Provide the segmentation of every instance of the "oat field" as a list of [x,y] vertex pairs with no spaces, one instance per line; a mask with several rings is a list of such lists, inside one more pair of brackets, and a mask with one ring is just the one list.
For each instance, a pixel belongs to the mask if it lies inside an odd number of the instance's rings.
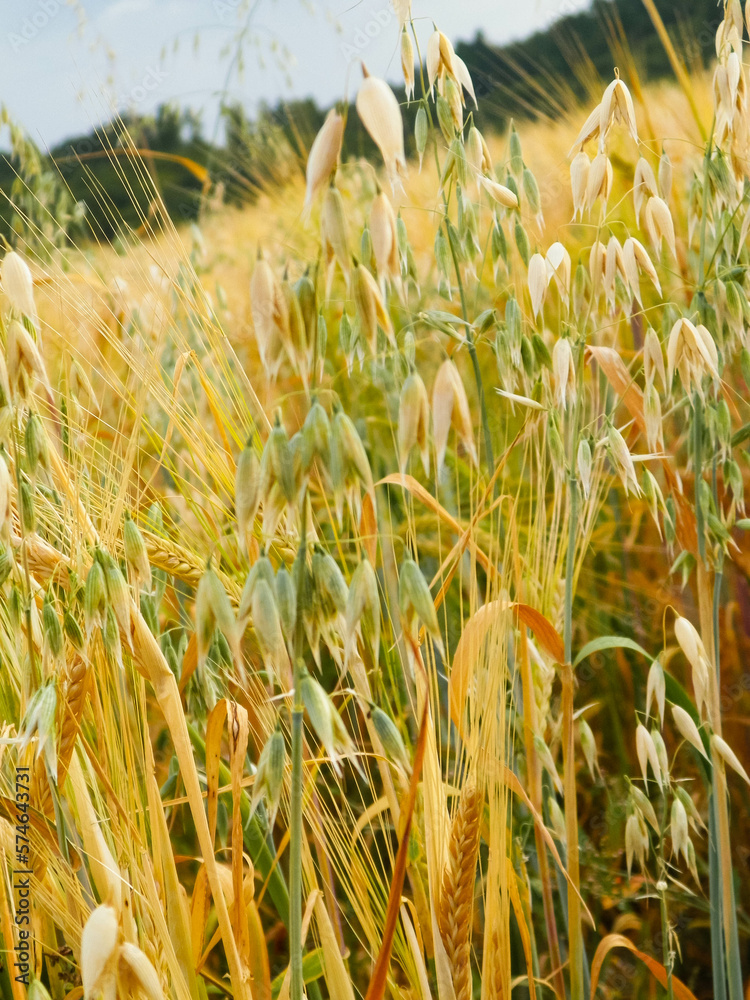
[[[55,201],[19,210],[22,223],[0,263],[0,995],[8,1000],[209,1000],[466,1000],[642,998],[741,1000],[750,995],[750,680],[750,519],[746,515],[750,395],[750,98],[744,57],[750,12],[727,0],[711,68],[690,74],[667,38],[677,81],[642,85],[630,63],[601,83],[596,100],[561,117],[483,136],[474,123],[474,81],[439,24],[421,52],[407,2],[398,0],[393,28],[410,105],[416,106],[415,159],[405,157],[403,110],[387,82],[360,66],[353,111],[332,108],[303,165],[245,209],[226,207],[208,181],[200,225],[175,228],[136,150],[128,153],[153,209],[115,244],[66,240]],[[357,114],[379,153],[373,160],[341,158],[348,114]]]

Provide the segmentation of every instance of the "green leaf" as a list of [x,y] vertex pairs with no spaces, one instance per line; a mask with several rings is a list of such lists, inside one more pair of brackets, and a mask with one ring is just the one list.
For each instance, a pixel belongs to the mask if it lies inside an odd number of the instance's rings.
[[[289,915],[289,895],[286,883],[257,815],[253,815],[248,824],[248,817],[250,813],[250,799],[244,791],[240,801],[240,809],[243,826],[243,837],[246,849],[255,867],[268,882],[268,892],[283,923],[288,927]],[[205,766],[206,750],[204,739],[192,724],[188,724],[188,732],[196,755],[201,764]],[[231,786],[231,773],[222,760],[219,766],[219,780],[221,786]]]
[[747,423],[733,434],[731,441],[732,447],[736,447],[741,444],[750,439],[750,423]]
[[[323,961],[322,948],[317,948],[303,956],[303,980],[306,985],[320,978],[323,974]],[[273,1000],[277,1000],[281,990],[286,972],[286,970],[276,977],[272,982],[272,996]]]
[[[665,693],[668,701],[683,708],[689,714],[700,730],[707,754],[710,760],[710,748],[705,730],[701,728],[701,720],[693,702],[681,683],[665,671]],[[587,657],[596,652],[608,649],[619,648],[629,649],[641,654],[651,662],[655,658],[633,640],[626,637],[612,636],[604,636],[587,643],[579,652],[573,664],[574,668]],[[711,786],[712,775],[707,761],[700,757],[697,751],[695,755],[700,764],[708,788]]]
[[591,641],[584,646],[578,654],[573,664],[574,669],[583,660],[592,654],[603,650],[615,648],[626,648],[637,652],[641,654],[651,661],[655,658],[633,640],[626,637],[612,636],[605,636]]

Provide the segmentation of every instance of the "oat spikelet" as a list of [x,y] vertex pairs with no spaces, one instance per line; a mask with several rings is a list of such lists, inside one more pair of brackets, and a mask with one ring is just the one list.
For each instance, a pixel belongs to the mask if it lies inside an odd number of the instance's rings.
[[481,814],[483,798],[476,786],[470,785],[463,790],[451,831],[448,860],[444,871],[439,911],[439,926],[451,968],[456,1000],[471,1000],[472,992],[470,950],[476,866],[478,853]]
[[28,316],[36,326],[37,318],[33,287],[34,283],[31,272],[24,258],[18,253],[10,250],[4,257],[0,266],[0,282],[2,289],[10,303],[19,314]]
[[384,161],[391,186],[394,191],[401,186],[401,178],[406,177],[406,163],[404,151],[403,123],[400,106],[393,92],[386,82],[380,79],[370,76],[364,64],[361,64],[364,78],[356,99],[356,109],[364,126],[379,149]]
[[344,119],[335,107],[328,114],[310,149],[306,170],[306,193],[304,211],[308,214],[316,196],[326,185],[337,164],[341,151],[344,129]]

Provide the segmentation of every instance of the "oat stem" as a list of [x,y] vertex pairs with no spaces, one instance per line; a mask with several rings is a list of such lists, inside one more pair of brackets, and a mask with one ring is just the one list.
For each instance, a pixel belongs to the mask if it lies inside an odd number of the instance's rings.
[[303,763],[303,721],[304,709],[301,699],[301,674],[300,667],[304,630],[302,604],[304,600],[307,568],[306,563],[307,495],[305,490],[300,506],[301,514],[300,545],[296,558],[295,571],[298,599],[293,671],[293,686],[294,690],[291,726],[291,786],[290,821],[290,1000],[302,1000],[303,992],[302,913],[302,835]]
[[[478,396],[488,471],[491,476],[494,469],[494,456],[487,412],[483,380],[471,326],[469,322],[464,288],[458,259],[448,225],[448,200],[443,192],[443,201],[445,214],[444,221],[446,236],[450,249],[458,287],[467,346],[471,360]],[[421,54],[413,20],[410,24],[415,44],[420,73],[422,94],[431,129],[435,127],[427,98],[427,91]],[[437,151],[437,144],[433,144],[438,179],[442,175]]]
[[482,424],[488,472],[492,475],[494,468],[494,458],[486,405],[483,381],[475,344],[471,327],[469,323],[464,289],[458,259],[449,228],[446,214],[444,222],[448,241],[455,270],[461,305],[467,346],[471,360],[477,389],[481,420]]
[[[578,829],[573,720],[574,702],[574,676],[572,664],[572,628],[573,588],[578,520],[578,488],[575,470],[577,441],[578,415],[576,404],[570,414],[568,433],[568,537],[565,570],[564,613],[564,664],[562,668],[562,686],[564,797],[568,874],[577,890],[580,883]],[[576,892],[568,891],[567,896],[570,978],[570,1000],[584,1000],[583,944],[580,900]],[[581,378],[583,353],[579,354],[577,379]]]
[[[542,815],[542,775],[534,744],[533,736],[537,729],[536,710],[526,628],[522,626],[520,630],[520,652],[524,717],[524,743],[526,755],[527,778],[531,800],[538,812]],[[536,848],[550,958],[553,988],[559,1000],[565,1000],[566,993],[559,944],[547,850],[539,825],[534,826]]]
[[[44,677],[36,678],[35,651],[32,628],[31,602],[34,598],[31,585],[31,578],[28,561],[26,527],[24,521],[24,513],[22,509],[22,479],[18,438],[17,411],[14,407],[12,414],[12,429],[11,438],[13,449],[13,460],[16,474],[17,506],[21,541],[22,563],[25,585],[25,593],[24,597],[28,652],[30,669],[29,676],[32,686],[37,680],[42,684]],[[30,690],[24,689],[24,695],[28,697]]]
[[[673,979],[673,959],[670,947],[668,909],[666,894],[666,888],[660,894],[660,914],[662,939],[662,949],[663,963],[667,973],[667,980],[668,1000],[674,1000]],[[668,807],[666,790],[662,787],[662,803],[658,865],[659,875],[659,880],[666,882],[666,865],[664,855],[665,848],[664,844],[667,825]]]

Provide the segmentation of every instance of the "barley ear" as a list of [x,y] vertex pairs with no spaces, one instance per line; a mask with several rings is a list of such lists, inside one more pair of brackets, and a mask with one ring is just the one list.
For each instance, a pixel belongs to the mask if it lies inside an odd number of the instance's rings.
[[476,869],[483,798],[476,786],[470,785],[463,790],[451,831],[447,863],[444,870],[438,917],[440,930],[449,960],[457,1000],[471,1000],[472,992],[471,961],[471,928],[472,924]]

